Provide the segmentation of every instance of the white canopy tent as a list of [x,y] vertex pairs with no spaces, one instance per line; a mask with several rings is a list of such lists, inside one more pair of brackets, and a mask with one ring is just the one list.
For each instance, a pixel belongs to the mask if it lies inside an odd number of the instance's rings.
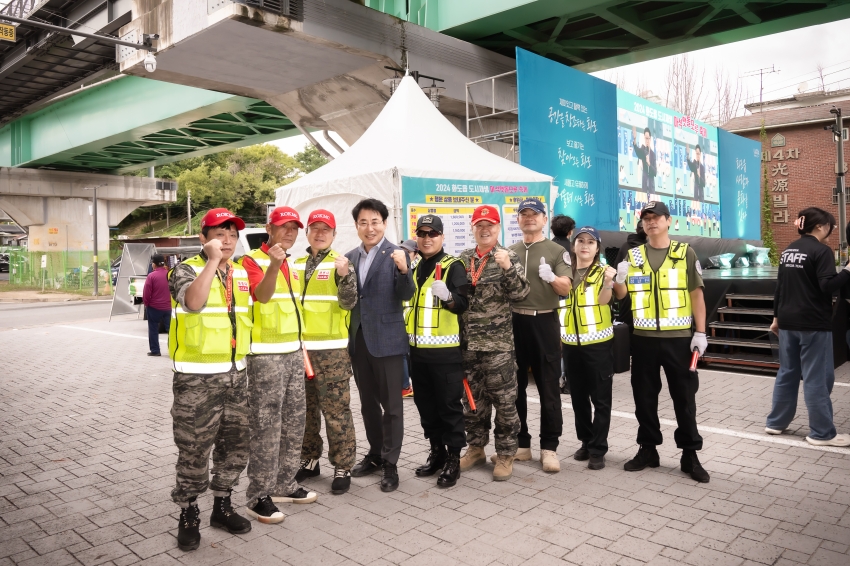
[[[402,221],[404,217],[402,192],[404,188],[403,178],[470,181],[476,185],[460,185],[462,194],[477,192],[482,194],[500,190],[523,196],[521,189],[535,183],[538,190],[545,184],[545,196],[549,199],[551,178],[488,152],[466,138],[436,109],[412,77],[406,76],[370,128],[347,151],[323,167],[276,191],[276,205],[294,207],[305,222],[310,211],[323,208],[333,212],[337,222],[337,236],[333,248],[344,253],[360,244],[351,214],[352,207],[363,198],[375,198],[384,202],[390,211],[386,233],[387,239],[397,243],[403,238]],[[308,244],[302,231],[294,248],[295,256],[301,255]],[[466,211],[483,197],[461,197],[449,202],[466,203]],[[447,194],[455,194],[449,183],[439,185]]]

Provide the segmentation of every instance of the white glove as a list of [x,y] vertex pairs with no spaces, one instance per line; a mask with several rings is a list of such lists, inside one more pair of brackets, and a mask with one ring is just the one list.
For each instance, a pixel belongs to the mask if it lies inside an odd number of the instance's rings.
[[615,278],[615,282],[619,284],[625,283],[627,277],[629,265],[628,261],[623,261],[617,265],[617,274]]
[[539,276],[543,281],[547,283],[551,283],[555,281],[556,277],[551,268],[551,266],[546,263],[545,258],[541,257],[540,265],[538,271]]
[[431,288],[433,295],[443,301],[451,301],[451,294],[446,285],[443,281],[435,281],[431,286]]
[[706,334],[703,332],[695,332],[691,340],[690,349],[692,353],[695,348],[699,351],[699,355],[702,356],[705,352],[708,346]]

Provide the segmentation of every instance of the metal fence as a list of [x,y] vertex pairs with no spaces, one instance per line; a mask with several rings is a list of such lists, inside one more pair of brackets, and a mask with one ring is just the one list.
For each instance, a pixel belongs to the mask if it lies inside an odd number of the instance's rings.
[[[30,252],[23,249],[8,249],[9,259],[9,284],[31,287],[43,287],[47,290],[82,291],[93,291],[94,283],[93,254],[89,252]],[[111,258],[108,249],[98,252],[98,285],[100,293],[112,293]]]
[[258,8],[291,18],[298,21],[303,21],[303,0],[235,0],[235,2]]

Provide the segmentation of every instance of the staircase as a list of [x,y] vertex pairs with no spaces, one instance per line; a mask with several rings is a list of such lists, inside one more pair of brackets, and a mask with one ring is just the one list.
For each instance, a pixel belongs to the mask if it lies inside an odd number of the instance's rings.
[[775,335],[769,335],[769,327],[773,318],[773,295],[727,293],[725,297],[727,305],[716,310],[720,320],[709,323],[708,349],[702,358],[704,364],[730,368],[775,372],[779,368],[778,349],[778,340]]

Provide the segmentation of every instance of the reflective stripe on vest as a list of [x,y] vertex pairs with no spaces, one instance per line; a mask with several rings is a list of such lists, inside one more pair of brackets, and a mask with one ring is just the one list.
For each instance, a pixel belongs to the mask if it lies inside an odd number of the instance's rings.
[[586,345],[605,341],[613,338],[613,330],[610,307],[606,305],[599,305],[598,298],[604,283],[604,268],[600,263],[591,266],[583,284],[571,290],[570,294],[565,300],[565,308],[558,312],[561,323],[561,339],[563,343],[571,345]]
[[[416,271],[421,263],[418,263],[413,274],[413,280],[416,287],[412,300],[405,302],[405,322],[410,346],[425,348],[444,348],[460,346],[460,334],[458,316],[442,306],[442,302],[433,295],[431,287],[435,280],[433,271],[428,277],[420,289]],[[442,267],[441,280],[446,280],[450,266],[459,259],[446,255],[439,262]]]
[[[286,260],[290,275],[291,289],[282,272],[278,270],[275,290],[268,303],[253,302],[254,321],[250,354],[278,354],[296,352],[301,346],[302,317],[299,299],[301,292],[300,282],[291,259]],[[271,262],[267,254],[260,248],[247,253],[265,273]]]
[[339,306],[337,285],[335,275],[336,270],[335,259],[341,255],[331,250],[312,272],[309,280],[306,279],[306,265],[309,255],[295,261],[295,268],[303,275],[302,304],[304,327],[302,334],[303,346],[308,350],[326,350],[347,348],[348,344],[348,330],[350,314]]
[[[238,371],[245,368],[244,359],[250,348],[250,337],[253,324],[250,306],[251,302],[246,272],[238,262],[231,265],[233,298],[235,303],[234,312],[236,323],[236,347],[232,344],[233,328],[225,295],[225,289],[219,277],[213,277],[205,307],[196,313],[186,311],[172,298],[172,316],[169,334],[169,351],[174,372],[201,374],[212,374],[229,372],[235,366]],[[207,263],[201,256],[195,256],[183,262],[199,274]]]
[[635,328],[664,331],[673,330],[689,330],[692,326],[692,309],[687,277],[687,256],[688,244],[671,241],[668,253],[658,271],[652,271],[646,258],[646,244],[631,249],[628,254],[629,267],[626,283],[631,300]]

